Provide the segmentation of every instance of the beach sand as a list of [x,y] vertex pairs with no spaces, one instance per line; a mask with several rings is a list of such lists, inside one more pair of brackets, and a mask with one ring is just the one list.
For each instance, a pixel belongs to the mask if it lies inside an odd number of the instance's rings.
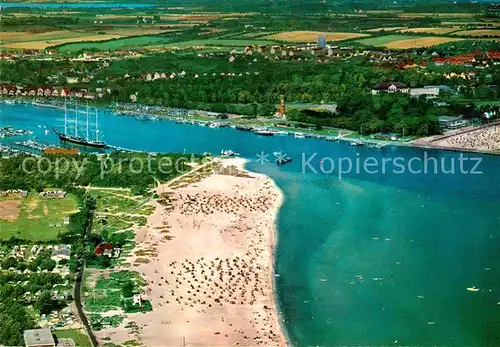
[[146,313],[129,314],[124,323],[134,322],[137,327],[131,330],[123,328],[109,328],[97,335],[108,336],[115,345],[132,339],[146,346],[286,346],[286,340],[281,331],[274,299],[273,284],[273,253],[277,212],[282,202],[282,193],[267,176],[242,171],[244,163],[243,159],[232,158],[221,161],[224,168],[238,168],[238,176],[230,175],[226,172],[207,175],[201,179],[174,189],[172,184],[160,186],[157,191],[161,198],[154,202],[155,212],[148,218],[148,224],[136,233],[137,250],[146,250],[155,256],[148,257],[149,262],[132,267],[149,283],[142,299],[151,301],[154,311]]
[[497,121],[490,124],[479,127],[474,127],[470,126],[455,130],[446,132],[443,134],[419,139],[412,142],[413,146],[425,147],[463,151],[473,151],[496,154],[500,154],[500,122]]

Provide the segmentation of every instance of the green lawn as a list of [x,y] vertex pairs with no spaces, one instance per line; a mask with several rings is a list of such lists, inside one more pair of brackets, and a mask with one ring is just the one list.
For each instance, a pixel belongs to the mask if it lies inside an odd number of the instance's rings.
[[94,49],[105,50],[112,49],[110,50],[142,47],[150,45],[154,45],[171,42],[170,38],[162,36],[140,36],[138,37],[122,38],[113,40],[97,42],[84,42],[65,44],[57,47],[58,51],[63,52],[73,52],[78,51],[84,49]]
[[57,338],[70,338],[74,340],[76,347],[90,347],[92,346],[89,339],[88,338],[83,332],[84,331],[76,330],[53,330],[54,336],[55,334]]
[[121,213],[126,212],[136,207],[139,202],[143,199],[143,197],[133,196],[129,190],[114,190],[92,189],[91,194],[97,198],[97,205],[96,212]]
[[86,286],[85,291],[85,307],[88,312],[105,312],[122,308],[122,286],[128,281],[134,282],[137,290],[139,290],[145,283],[144,281],[137,272],[129,271],[112,272],[108,278],[101,275],[93,287]]
[[415,39],[419,37],[418,36],[412,35],[386,35],[388,36],[375,37],[357,40],[354,42],[360,43],[364,45],[371,46],[383,46],[391,42],[396,41],[411,39]]
[[67,226],[62,224],[65,216],[69,216],[78,211],[78,206],[76,198],[72,195],[68,195],[63,199],[44,199],[39,197],[38,193],[32,192],[24,199],[20,200],[19,211],[20,209],[19,217],[14,221],[0,220],[0,238],[5,240],[13,236],[32,241],[47,241],[56,239],[59,233],[65,232]]

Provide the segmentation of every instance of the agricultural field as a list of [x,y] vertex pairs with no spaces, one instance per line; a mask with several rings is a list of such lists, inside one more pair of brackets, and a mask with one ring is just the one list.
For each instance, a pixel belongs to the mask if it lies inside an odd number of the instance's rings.
[[379,47],[387,45],[389,43],[396,41],[413,39],[417,38],[415,36],[407,35],[398,35],[394,34],[396,35],[389,35],[364,39],[356,40],[357,43],[360,43],[364,45],[371,46]]
[[122,37],[119,35],[113,35],[99,34],[91,32],[85,32],[65,30],[52,30],[47,32],[35,33],[27,31],[21,32],[0,32],[0,40],[1,42],[0,47],[6,48],[23,49],[44,49],[47,47],[61,44],[69,42],[88,41],[99,41],[112,39]]
[[107,35],[117,35],[121,37],[138,36],[153,35],[162,34],[162,33],[175,31],[177,30],[172,28],[170,29],[162,29],[154,27],[148,27],[126,26],[111,26],[113,27],[98,28],[94,29],[100,33],[102,32]]
[[424,18],[428,17],[430,18],[434,17],[439,18],[462,18],[466,19],[473,18],[478,15],[476,14],[478,13],[433,13],[428,12],[424,13],[400,13],[399,16],[401,18]]
[[407,35],[389,35],[385,36],[365,39],[355,41],[364,45],[380,47],[383,46],[390,49],[408,49],[415,48],[428,47],[436,45],[443,43],[456,41],[460,41],[462,39],[456,38],[431,36],[429,37],[423,37]]
[[382,27],[365,30],[365,32],[373,32],[390,31],[396,31],[408,28],[405,26],[397,26],[395,27]]
[[459,41],[463,40],[458,38],[438,37],[421,37],[418,38],[403,40],[391,42],[385,45],[386,48],[393,49],[408,49],[415,48],[430,47],[444,43]]
[[478,20],[474,20],[460,21],[462,20],[454,21],[445,21],[441,22],[441,25],[446,26],[451,26],[449,25],[458,26],[473,26],[471,27],[483,26],[500,27],[500,22],[498,21],[491,21],[484,19],[482,21]]
[[187,41],[171,43],[163,45],[163,47],[168,48],[181,48],[179,49],[190,47],[204,47],[208,46],[221,47],[245,47],[249,45],[272,45],[278,43],[275,41],[266,40],[244,39],[240,40],[236,39],[224,39],[210,38],[212,39],[189,40]]
[[453,35],[464,36],[478,37],[487,36],[500,36],[500,29],[478,29],[476,30],[466,30],[453,33]]
[[106,41],[114,39],[126,38],[130,36],[142,36],[155,35],[176,30],[172,28],[168,29],[156,27],[124,26],[104,26],[102,27],[93,27],[89,29],[74,29],[76,30],[46,28],[33,31],[22,31],[0,32],[0,48],[25,49],[44,49],[49,47],[72,43],[85,42],[93,42]]
[[453,32],[454,32],[460,29],[459,27],[450,27],[452,28],[446,27],[423,27],[421,28],[414,28],[398,30],[399,32],[406,33],[421,33],[442,34],[447,34]]
[[70,216],[78,211],[78,206],[76,198],[72,195],[68,195],[62,199],[48,199],[42,198],[35,192],[31,192],[26,198],[17,200],[6,200],[0,201],[0,239],[7,239],[14,236],[24,239],[34,241],[47,241],[56,239],[58,235],[67,229],[63,222],[65,217]]
[[260,37],[273,34],[272,32],[247,32],[249,33],[244,33],[240,35],[238,35],[238,37],[245,38],[251,38]]
[[334,32],[305,31],[289,31],[276,34],[265,37],[268,39],[283,41],[298,42],[316,42],[318,35],[325,35],[327,41],[339,41],[370,36],[367,34],[354,33]]
[[75,52],[84,49],[114,50],[119,49],[126,49],[139,48],[150,45],[154,45],[171,42],[171,39],[167,37],[157,36],[137,36],[139,37],[121,38],[115,40],[100,42],[79,42],[67,44],[62,45],[57,48],[60,52]]

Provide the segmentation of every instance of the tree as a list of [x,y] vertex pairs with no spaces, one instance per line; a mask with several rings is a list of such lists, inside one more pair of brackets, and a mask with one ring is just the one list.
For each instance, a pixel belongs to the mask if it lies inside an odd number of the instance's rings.
[[122,295],[124,298],[128,298],[133,296],[134,292],[134,285],[132,281],[126,281],[122,287]]
[[54,300],[52,300],[52,295],[50,291],[47,290],[42,292],[40,296],[34,306],[36,310],[37,310],[42,314],[48,314],[52,312],[54,307],[57,306]]
[[54,260],[50,259],[46,259],[41,262],[40,266],[39,266],[41,270],[44,270],[51,271],[55,268],[56,264],[56,263]]

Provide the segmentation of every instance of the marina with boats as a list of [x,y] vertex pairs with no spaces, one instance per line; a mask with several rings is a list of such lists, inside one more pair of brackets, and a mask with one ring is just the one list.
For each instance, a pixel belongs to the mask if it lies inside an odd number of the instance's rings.
[[[206,127],[213,129],[230,128],[240,131],[250,132],[263,137],[276,136],[293,136],[297,139],[316,139],[334,142],[339,141],[346,141],[352,146],[362,146],[380,149],[388,145],[405,145],[406,141],[396,143],[378,140],[371,137],[352,137],[345,134],[339,129],[328,129],[324,132],[337,133],[333,135],[319,133],[309,128],[285,128],[278,124],[258,125],[249,125],[241,124],[241,116],[233,116],[206,111],[134,105],[112,105],[111,109],[92,108],[95,118],[94,124],[89,125],[88,122],[79,122],[78,115],[82,113],[78,108],[75,100],[75,115],[72,120],[68,120],[68,111],[72,111],[65,104],[57,104],[37,102],[18,101],[17,103],[44,108],[64,110],[65,116],[64,130],[57,128],[53,129],[61,141],[83,146],[103,149],[110,146],[103,141],[98,126],[97,112],[111,113],[116,116],[131,116],[140,121],[148,122],[164,120],[173,121],[178,124],[182,124]],[[209,115],[212,119],[200,119],[200,114]],[[83,116],[84,119],[89,117],[89,109],[87,105],[87,109]],[[5,100],[4,104],[8,101],[13,102],[12,100]],[[90,126],[94,127],[89,131]]]
[[[108,151],[125,151],[129,152],[142,151],[127,145],[123,146],[116,143],[111,144],[103,141],[99,118],[104,116],[108,125],[110,119],[116,117],[121,118],[115,110],[76,105],[76,100],[74,104],[55,105],[57,107],[43,107],[37,104],[25,102],[24,105],[15,105],[11,107],[28,106],[29,107],[20,109],[28,111],[30,107],[40,108],[40,112],[59,113],[65,116],[58,119],[56,124],[43,122],[38,123],[35,136],[32,129],[19,129],[9,126],[0,129],[0,139],[6,139],[6,137],[22,135],[20,141],[2,141],[2,145],[11,147],[13,151],[9,154],[22,153],[39,154],[44,147],[44,141],[54,137],[48,136],[52,130],[59,140],[57,145],[52,139],[49,146],[69,148],[74,147],[79,148],[81,152],[92,153],[102,153]],[[177,110],[172,112],[172,116],[162,117],[146,113],[142,114],[127,114],[129,119],[133,118],[140,121],[137,125],[154,121],[158,121],[158,127],[170,127],[162,121],[191,126],[197,126],[215,130],[227,128],[265,138],[293,137],[297,140],[321,140],[331,142],[343,142],[355,147],[365,147],[381,149],[392,143],[367,137],[356,137],[334,129],[326,129],[323,134],[300,128],[293,129],[284,127],[278,124],[259,125],[261,126],[242,124],[239,120],[218,118],[209,120],[190,118]],[[232,150],[223,150],[221,156],[229,156],[238,155]],[[282,157],[276,164],[283,165],[292,161]],[[115,142],[113,129],[106,127],[108,133],[113,142]],[[230,145],[234,149],[238,146]]]

